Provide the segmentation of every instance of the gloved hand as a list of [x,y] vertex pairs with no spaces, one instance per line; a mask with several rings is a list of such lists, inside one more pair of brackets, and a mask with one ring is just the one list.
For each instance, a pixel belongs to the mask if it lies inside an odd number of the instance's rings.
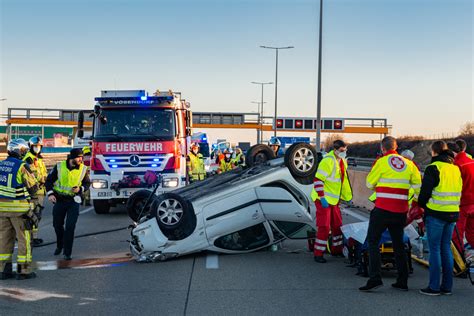
[[326,197],[321,197],[320,199],[321,205],[322,203],[323,208],[328,208],[329,206],[329,205],[326,199],[324,198]]

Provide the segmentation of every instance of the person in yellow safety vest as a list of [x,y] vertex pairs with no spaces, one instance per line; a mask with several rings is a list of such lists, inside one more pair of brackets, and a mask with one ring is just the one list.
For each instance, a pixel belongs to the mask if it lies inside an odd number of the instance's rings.
[[[453,258],[451,250],[451,241],[455,224],[459,217],[459,213],[463,184],[460,168],[454,164],[454,154],[448,150],[447,144],[443,141],[436,141],[431,145],[432,157],[431,164],[426,167],[418,201],[420,206],[424,208],[425,212],[425,221],[430,254],[429,259],[429,286],[419,291],[423,294],[430,295],[451,294],[453,283]],[[440,279],[440,271],[442,271],[442,282]]]
[[387,228],[392,240],[398,274],[397,281],[391,286],[402,291],[408,290],[408,264],[403,241],[404,228],[406,223],[408,210],[409,190],[411,186],[414,190],[413,204],[417,203],[421,182],[420,173],[414,163],[404,158],[396,152],[397,142],[395,138],[388,136],[382,140],[381,145],[383,156],[377,159],[367,177],[367,187],[376,192],[375,206],[370,215],[367,239],[369,250],[369,279],[365,286],[359,287],[360,291],[368,292],[383,286],[381,275],[381,262],[379,248],[379,243],[382,235]]
[[245,156],[244,156],[242,151],[241,148],[237,147],[236,146],[235,154],[235,158],[233,158],[233,160],[234,166],[239,167],[237,166],[245,167]]
[[319,263],[327,262],[323,255],[326,248],[328,238],[331,229],[332,239],[331,254],[335,256],[342,256],[343,244],[343,237],[341,229],[342,223],[342,219],[339,204],[341,200],[349,202],[352,198],[352,192],[347,171],[348,166],[345,159],[347,150],[347,145],[341,140],[336,140],[333,144],[334,150],[330,151],[320,162],[314,179],[314,187],[311,194],[311,198],[315,202],[316,210],[316,222],[317,230],[316,239],[314,245],[314,260]]
[[[43,139],[39,136],[32,136],[28,142],[29,148],[28,152],[23,159],[29,166],[37,181],[38,181],[39,189],[37,192],[38,200],[38,211],[40,212],[44,208],[45,186],[45,182],[47,175],[47,170],[41,154],[42,149],[43,145]],[[43,243],[42,239],[38,238],[38,228],[39,227],[35,226],[32,233],[33,237],[32,244],[33,247],[37,247]]]
[[468,158],[472,159],[473,158],[472,155],[471,155],[466,152],[467,148],[467,144],[465,140],[458,138],[460,139],[456,139],[455,142],[460,148],[461,152],[464,152]]
[[204,163],[204,159],[203,155],[199,152],[200,148],[199,144],[195,142],[191,144],[191,150],[187,157],[187,166],[189,178],[190,182],[202,181],[206,178],[206,173]]
[[231,170],[235,168],[234,163],[232,159],[232,150],[228,148],[226,148],[223,153],[224,157],[220,160],[218,172],[220,174]]
[[[70,152],[66,160],[59,162],[48,175],[46,182],[46,187],[48,199],[53,205],[53,225],[57,239],[57,246],[54,255],[59,255],[64,250],[64,260],[71,260],[72,249],[74,238],[74,232],[79,213],[79,208],[82,200],[79,196],[90,188],[90,181],[87,172],[87,167],[82,163],[83,159],[82,149],[78,148],[74,148]],[[66,218],[66,223],[64,228],[64,222]]]
[[22,159],[28,150],[28,145],[26,141],[22,139],[14,139],[9,142],[7,146],[8,156],[5,160],[0,161],[0,265],[1,269],[0,280],[9,279],[15,276],[12,266],[12,260],[14,251],[15,239],[18,241],[17,264],[17,272],[16,279],[20,280],[25,279],[35,278],[36,274],[31,269],[32,258],[31,239],[31,231],[34,225],[39,219],[40,214],[35,213],[35,205],[37,201],[36,193],[38,189],[38,185],[36,180],[28,165]]

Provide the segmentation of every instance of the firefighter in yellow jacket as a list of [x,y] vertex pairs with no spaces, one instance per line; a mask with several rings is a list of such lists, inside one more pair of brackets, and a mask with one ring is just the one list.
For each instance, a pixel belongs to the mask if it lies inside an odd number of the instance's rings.
[[200,147],[198,143],[191,143],[191,150],[187,157],[187,166],[189,178],[191,182],[201,181],[205,179],[206,175],[204,164],[203,155],[199,151]]
[[233,154],[232,150],[228,148],[226,148],[223,153],[224,154],[224,158],[220,160],[219,165],[218,173],[224,173],[233,170],[235,167],[234,162],[232,158],[232,154]]
[[[28,142],[29,148],[28,152],[22,160],[28,163],[31,170],[37,181],[39,188],[37,192],[38,200],[38,210],[41,211],[44,207],[45,185],[47,174],[47,170],[41,154],[42,149],[43,145],[43,139],[39,136],[35,136],[30,138]],[[36,225],[33,229],[33,236],[32,245],[33,247],[38,246],[43,243],[42,239],[38,238],[38,228]]]
[[34,278],[37,275],[31,271],[32,256],[31,249],[31,232],[33,224],[38,221],[35,211],[34,203],[37,203],[36,192],[39,189],[35,178],[27,164],[21,160],[28,150],[28,145],[26,141],[22,139],[16,139],[10,141],[7,146],[8,156],[5,160],[0,161],[0,266],[1,270],[0,279],[4,280],[15,276],[12,267],[15,238],[18,242],[17,267],[17,273],[16,277],[18,280]]
[[327,260],[323,257],[330,231],[332,234],[332,241],[331,254],[337,256],[342,256],[343,242],[343,238],[341,230],[342,220],[339,204],[341,200],[349,202],[352,198],[352,190],[348,179],[346,158],[347,145],[341,140],[336,140],[333,144],[334,150],[330,151],[320,162],[314,180],[314,187],[311,195],[316,207],[316,222],[317,230],[316,239],[314,245],[314,261],[324,264]]

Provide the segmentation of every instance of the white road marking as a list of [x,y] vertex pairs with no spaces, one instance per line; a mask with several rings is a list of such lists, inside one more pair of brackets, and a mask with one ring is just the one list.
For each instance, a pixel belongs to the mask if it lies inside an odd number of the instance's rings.
[[352,211],[348,208],[342,208],[341,211],[346,214],[351,216],[362,221],[367,221],[369,218],[369,216],[364,216],[357,213],[353,211]]
[[84,214],[93,210],[94,208],[95,207],[91,207],[87,208],[79,212],[79,214]]
[[208,254],[206,258],[206,268],[209,269],[217,269],[219,268],[219,264],[218,255],[216,254]]
[[18,288],[8,287],[0,287],[0,296],[5,296],[22,301],[36,301],[45,299],[50,298],[71,298],[71,296],[67,295],[50,292],[35,290],[31,290]]

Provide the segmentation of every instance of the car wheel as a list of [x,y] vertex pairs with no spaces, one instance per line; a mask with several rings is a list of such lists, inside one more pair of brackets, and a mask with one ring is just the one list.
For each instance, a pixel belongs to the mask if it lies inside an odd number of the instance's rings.
[[151,207],[152,211],[151,215],[155,216],[161,230],[166,237],[171,240],[181,240],[189,236],[194,230],[196,226],[196,218],[192,204],[186,199],[177,194],[169,192],[160,195],[153,203]]
[[312,180],[317,170],[318,164],[318,159],[316,151],[313,146],[306,143],[295,143],[286,150],[284,159],[285,165],[296,180],[306,182],[310,182],[304,184],[310,184]]
[[246,164],[250,167],[252,167],[256,165],[261,164],[267,161],[275,158],[275,155],[272,149],[268,146],[264,144],[258,144],[253,146],[247,151],[246,158]]
[[134,222],[138,222],[140,218],[150,214],[152,202],[157,198],[153,193],[153,195],[148,203],[146,208],[142,211],[144,205],[152,193],[151,191],[147,190],[139,190],[132,194],[129,198],[126,205],[127,212],[129,216]]
[[108,201],[109,200],[93,200],[93,206],[96,214],[108,214],[110,210],[110,205]]

